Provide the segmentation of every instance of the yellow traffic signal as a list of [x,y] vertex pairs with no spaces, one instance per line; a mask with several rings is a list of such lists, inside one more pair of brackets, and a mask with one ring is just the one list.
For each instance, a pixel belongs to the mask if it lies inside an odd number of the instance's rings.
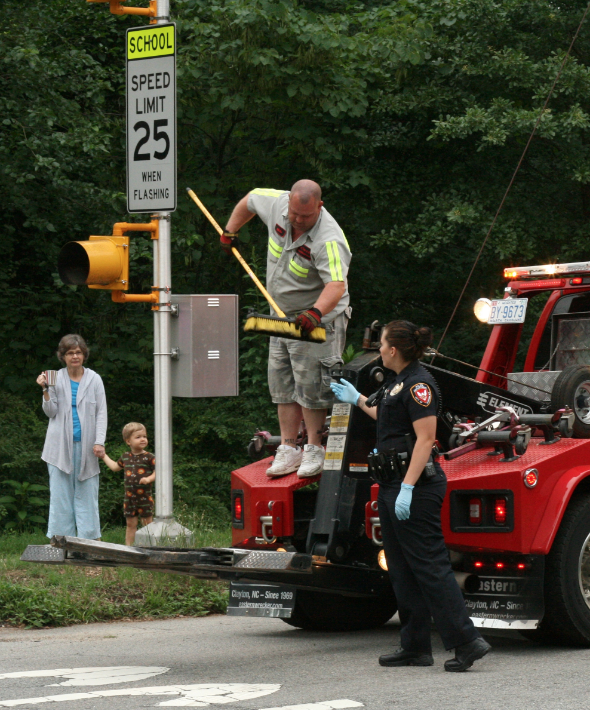
[[129,236],[90,236],[88,241],[76,242],[70,242],[61,249],[58,259],[58,270],[60,277],[64,283],[74,285],[86,285],[90,288],[112,290],[127,290],[129,286]]
[[140,231],[151,232],[151,240],[159,240],[159,228],[157,219],[153,219],[148,223],[114,223],[112,236],[90,236],[88,241],[67,243],[61,250],[58,259],[58,272],[63,282],[72,285],[86,285],[90,288],[111,290],[113,301],[118,303],[133,302],[152,302],[154,310],[158,308],[158,288],[154,286],[151,294],[125,294],[121,292],[129,289],[129,238],[123,234],[128,231]]

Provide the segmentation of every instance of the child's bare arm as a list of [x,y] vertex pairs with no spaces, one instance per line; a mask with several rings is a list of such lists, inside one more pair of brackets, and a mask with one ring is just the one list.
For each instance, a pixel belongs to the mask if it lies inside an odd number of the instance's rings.
[[105,453],[103,457],[101,457],[103,461],[111,471],[116,472],[122,471],[122,467],[120,466],[114,461]]
[[155,480],[156,474],[154,470],[151,475],[146,477],[141,478],[139,482],[144,485],[152,483]]

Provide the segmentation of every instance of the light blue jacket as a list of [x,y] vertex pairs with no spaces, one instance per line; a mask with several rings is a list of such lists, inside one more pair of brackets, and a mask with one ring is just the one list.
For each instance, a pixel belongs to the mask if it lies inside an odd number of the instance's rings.
[[[79,480],[85,480],[99,474],[99,460],[93,453],[94,444],[104,445],[107,427],[107,410],[105,390],[101,377],[86,366],[79,385],[77,397],[77,409],[82,431],[82,454]],[[43,411],[50,418],[41,460],[53,465],[68,474],[72,473],[73,436],[72,397],[70,379],[66,367],[58,371],[56,385],[49,388],[50,401],[42,400]]]

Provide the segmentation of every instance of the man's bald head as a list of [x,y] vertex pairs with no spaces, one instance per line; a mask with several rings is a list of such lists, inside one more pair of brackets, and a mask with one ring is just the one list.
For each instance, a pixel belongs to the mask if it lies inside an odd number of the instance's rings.
[[289,198],[288,217],[293,229],[293,238],[296,239],[304,232],[310,230],[316,223],[320,215],[323,203],[321,199],[321,188],[316,182],[309,180],[300,180],[292,186]]
[[292,186],[291,191],[292,196],[296,195],[299,199],[300,203],[304,205],[308,204],[311,200],[315,203],[320,202],[322,198],[321,188],[318,183],[307,179],[303,179],[298,181]]

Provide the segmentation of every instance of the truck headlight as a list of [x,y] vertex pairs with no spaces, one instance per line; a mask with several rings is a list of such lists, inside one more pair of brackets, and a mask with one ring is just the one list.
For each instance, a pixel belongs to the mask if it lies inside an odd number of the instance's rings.
[[491,310],[491,301],[486,298],[479,298],[474,305],[474,313],[476,317],[480,322],[487,323],[490,316]]

